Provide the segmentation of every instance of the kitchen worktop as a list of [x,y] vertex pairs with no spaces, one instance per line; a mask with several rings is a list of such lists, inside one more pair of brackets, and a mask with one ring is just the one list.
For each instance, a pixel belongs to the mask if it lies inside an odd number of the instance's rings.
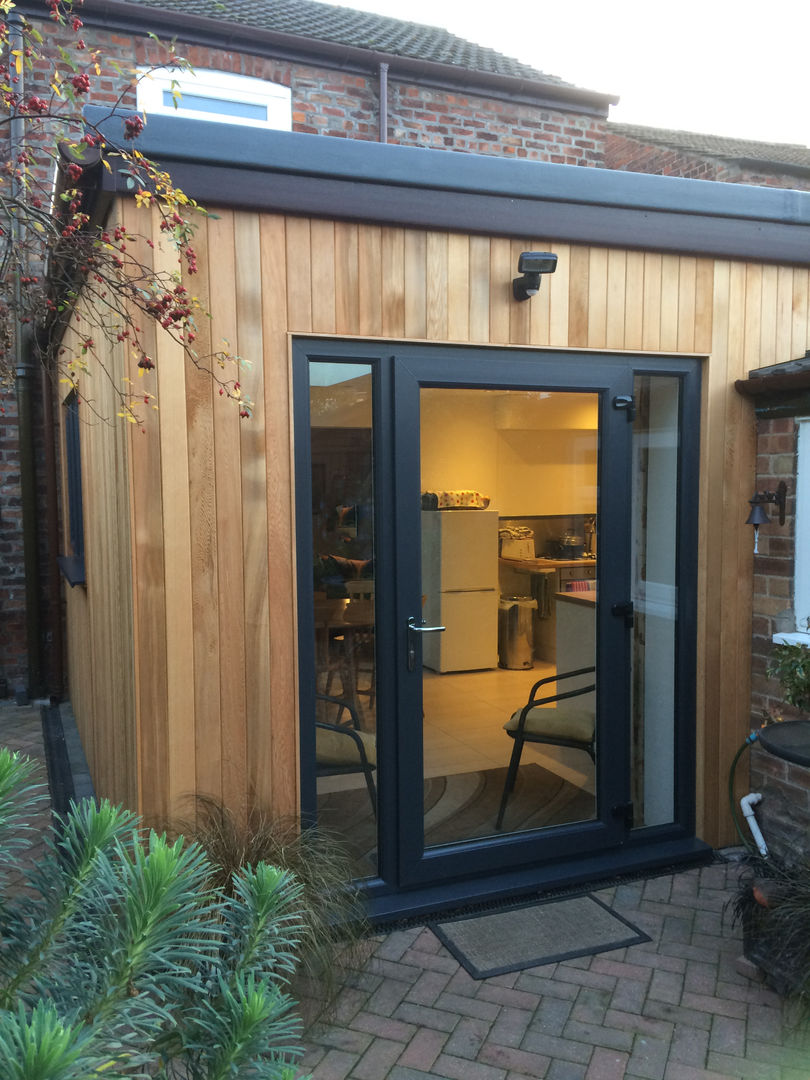
[[596,559],[559,559],[547,558],[515,559],[499,557],[499,562],[520,571],[530,573],[545,570],[549,570],[572,567],[582,567],[595,566]]

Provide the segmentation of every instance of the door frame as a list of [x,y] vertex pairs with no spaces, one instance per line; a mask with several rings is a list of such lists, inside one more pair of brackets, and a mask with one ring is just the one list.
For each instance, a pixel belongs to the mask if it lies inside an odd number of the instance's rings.
[[[600,393],[600,444],[633,428],[607,398],[631,390],[635,374],[674,375],[681,379],[680,413],[678,550],[679,612],[677,637],[675,823],[629,832],[606,820],[604,806],[598,820],[541,832],[509,835],[421,852],[411,816],[400,814],[406,773],[414,774],[415,741],[404,722],[391,724],[392,736],[379,742],[379,875],[363,884],[373,909],[381,913],[447,906],[459,900],[517,892],[547,882],[584,881],[626,867],[651,866],[706,857],[710,849],[694,838],[696,733],[694,720],[697,615],[697,566],[700,363],[699,358],[569,350],[434,345],[294,337],[293,362],[296,493],[298,555],[300,716],[314,716],[312,584],[311,493],[308,362],[317,360],[371,364],[373,371],[373,450],[375,466],[375,557],[378,714],[394,716],[399,700],[414,702],[403,685],[407,614],[413,614],[413,582],[418,581],[418,544],[400,542],[395,525],[418,501],[420,483],[410,450],[418,444],[418,379],[426,385],[473,385]],[[610,669],[628,669],[630,634],[610,633],[611,606],[629,598],[630,559],[621,560],[616,538],[607,544],[600,538],[600,641],[597,690],[603,716]],[[629,433],[625,452],[600,453],[600,488],[628,492],[631,461]],[[304,820],[312,820],[316,801],[314,770],[301,768],[301,803]],[[301,763],[314,760],[314,726],[301,723]],[[625,534],[629,551],[629,510],[622,526],[608,508],[601,527]],[[609,793],[612,780],[603,746],[597,792]],[[629,734],[622,750],[621,782],[629,792]],[[629,703],[629,676],[621,700]]]

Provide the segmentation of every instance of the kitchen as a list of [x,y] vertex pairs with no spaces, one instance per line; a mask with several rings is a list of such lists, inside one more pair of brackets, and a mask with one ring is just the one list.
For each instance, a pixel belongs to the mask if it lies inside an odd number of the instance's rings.
[[[526,702],[532,683],[557,671],[574,670],[594,664],[597,552],[598,397],[593,393],[425,388],[421,392],[421,437],[423,617],[426,625],[445,625],[445,632],[423,635],[425,777],[505,767],[512,747],[502,724]],[[537,763],[576,786],[593,794],[593,764],[585,753],[568,748],[527,746],[524,761]]]

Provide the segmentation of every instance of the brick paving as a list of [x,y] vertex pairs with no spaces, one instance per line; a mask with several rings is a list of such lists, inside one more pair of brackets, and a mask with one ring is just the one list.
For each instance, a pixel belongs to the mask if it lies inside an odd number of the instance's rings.
[[649,943],[479,981],[470,977],[427,927],[417,927],[374,937],[368,962],[347,973],[332,1017],[308,1030],[301,1074],[317,1080],[616,1080],[810,1080],[810,1025],[799,1026],[792,1008],[766,986],[738,970],[741,936],[725,909],[739,870],[734,863],[719,861],[709,866],[603,888],[593,894],[650,935]]
[[[798,1026],[791,1007],[766,986],[738,970],[741,936],[725,911],[739,868],[720,860],[713,865],[601,889],[593,894],[650,935],[649,943],[478,981],[466,973],[428,928],[420,927],[377,935],[369,944],[370,958],[347,973],[329,1021],[316,1023],[308,1032],[301,1074],[320,1080],[620,1080],[810,1080],[810,1025]],[[36,758],[42,780],[46,777],[39,707],[0,702],[0,743]],[[46,805],[35,823],[44,830],[50,816]]]

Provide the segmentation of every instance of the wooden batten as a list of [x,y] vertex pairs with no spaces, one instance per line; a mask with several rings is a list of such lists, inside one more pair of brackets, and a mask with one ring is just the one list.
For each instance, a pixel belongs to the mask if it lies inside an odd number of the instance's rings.
[[[753,412],[733,386],[748,370],[803,354],[810,342],[807,269],[554,242],[549,236],[521,240],[223,210],[198,225],[199,275],[191,284],[214,315],[200,330],[201,351],[226,341],[245,361],[240,382],[254,403],[254,418],[241,422],[237,409],[164,338],[156,340],[160,412],[151,412],[146,431],[92,428],[83,448],[89,486],[94,485],[87,591],[68,595],[73,697],[99,791],[156,816],[180,812],[185,797],[196,791],[222,798],[239,811],[252,804],[292,814],[298,799],[295,582],[290,351],[291,335],[304,335],[697,355],[704,357],[700,490],[689,494],[700,503],[698,690],[697,707],[698,835],[714,845],[733,841],[725,798],[725,776],[734,753],[749,729],[749,673],[751,536],[743,524],[754,466]],[[557,251],[559,266],[530,304],[516,305],[510,293],[517,253],[529,249]],[[150,218],[127,203],[122,211],[132,231],[151,230]],[[103,734],[111,719],[122,740]],[[82,655],[85,648],[97,659],[90,669]]]

